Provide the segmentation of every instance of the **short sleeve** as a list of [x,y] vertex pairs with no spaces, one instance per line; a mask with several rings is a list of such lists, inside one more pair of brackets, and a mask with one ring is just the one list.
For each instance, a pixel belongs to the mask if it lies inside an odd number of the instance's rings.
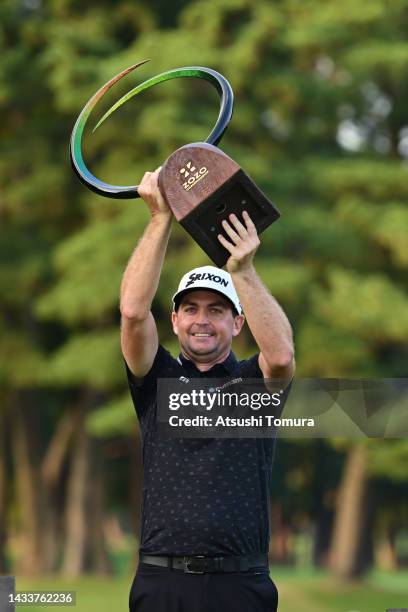
[[161,377],[165,377],[167,372],[171,369],[173,359],[169,352],[161,345],[159,345],[152,365],[149,371],[143,379],[139,379],[134,376],[125,360],[125,367],[130,391],[136,412],[140,420],[143,417],[147,409],[156,401],[157,383],[157,379]]

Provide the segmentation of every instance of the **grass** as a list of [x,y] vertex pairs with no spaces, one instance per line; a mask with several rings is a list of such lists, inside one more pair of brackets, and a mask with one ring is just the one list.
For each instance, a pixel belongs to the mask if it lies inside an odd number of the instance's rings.
[[359,582],[343,584],[336,581],[327,573],[310,570],[302,573],[278,569],[276,571],[272,570],[271,575],[278,586],[280,598],[279,612],[384,612],[389,608],[399,608],[408,607],[408,573],[404,572],[392,574],[376,572]]
[[[278,587],[280,599],[279,612],[384,612],[388,608],[408,608],[408,572],[393,573],[375,572],[361,582],[350,584],[338,584],[329,574],[312,570],[297,571],[292,568],[271,568],[271,576]],[[131,575],[112,578],[106,578],[84,576],[76,580],[68,581],[61,578],[33,579],[16,578],[17,590],[76,590],[77,602],[75,608],[64,608],[76,612],[128,612],[128,594],[133,577]],[[18,606],[17,610],[27,609],[31,612],[50,612],[51,607]]]

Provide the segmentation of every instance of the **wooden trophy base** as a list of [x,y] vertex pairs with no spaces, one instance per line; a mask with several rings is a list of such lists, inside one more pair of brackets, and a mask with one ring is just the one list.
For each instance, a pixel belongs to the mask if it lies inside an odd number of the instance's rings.
[[234,212],[242,222],[242,212],[246,210],[257,228],[258,234],[279,218],[280,213],[236,162],[215,146],[204,143],[193,143],[179,148],[165,162],[159,175],[159,186],[177,220],[201,247],[219,268],[224,266],[230,255],[217,238],[218,234],[222,234],[229,239],[222,227],[222,221]]

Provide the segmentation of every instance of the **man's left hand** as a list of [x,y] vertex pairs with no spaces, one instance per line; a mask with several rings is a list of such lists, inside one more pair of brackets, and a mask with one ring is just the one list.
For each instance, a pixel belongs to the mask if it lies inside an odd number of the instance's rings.
[[229,216],[229,221],[225,220],[221,223],[225,232],[231,240],[227,240],[222,234],[218,234],[218,238],[221,244],[228,250],[231,255],[227,261],[226,266],[229,273],[234,273],[239,272],[251,267],[253,258],[260,243],[256,228],[248,213],[244,210],[243,215],[243,224],[234,213]]

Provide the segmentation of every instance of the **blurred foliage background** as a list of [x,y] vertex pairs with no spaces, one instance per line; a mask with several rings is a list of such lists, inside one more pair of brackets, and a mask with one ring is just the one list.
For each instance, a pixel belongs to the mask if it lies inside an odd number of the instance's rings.
[[[324,377],[405,377],[407,369],[408,311],[407,282],[408,254],[408,120],[405,112],[408,96],[408,1],[258,0],[174,0],[98,0],[2,0],[0,11],[0,215],[2,234],[0,245],[0,573],[76,578],[85,573],[112,575],[134,571],[139,523],[141,470],[140,435],[128,394],[119,342],[118,294],[123,269],[149,218],[142,201],[104,200],[84,188],[73,174],[68,161],[68,142],[75,119],[90,96],[115,73],[144,58],[152,60],[112,89],[92,116],[91,127],[114,100],[144,79],[174,67],[199,64],[217,69],[229,79],[235,92],[234,118],[220,146],[240,164],[279,207],[283,217],[263,234],[256,262],[259,274],[286,311],[295,331],[298,376]],[[345,581],[362,577],[370,570],[396,573],[408,564],[407,491],[407,440],[344,441],[340,440],[280,441],[272,486],[272,534],[270,556],[272,566],[320,568]],[[205,139],[218,113],[217,95],[200,79],[183,79],[160,85],[127,103],[84,143],[87,162],[95,175],[116,184],[136,184],[145,171],[155,169],[177,146]],[[185,269],[210,262],[179,226],[174,227],[154,310],[162,342],[175,353],[178,346],[169,329],[170,295]],[[236,342],[235,351],[243,358],[256,349],[247,331]],[[323,591],[317,591],[312,610],[347,610],[322,601]]]

